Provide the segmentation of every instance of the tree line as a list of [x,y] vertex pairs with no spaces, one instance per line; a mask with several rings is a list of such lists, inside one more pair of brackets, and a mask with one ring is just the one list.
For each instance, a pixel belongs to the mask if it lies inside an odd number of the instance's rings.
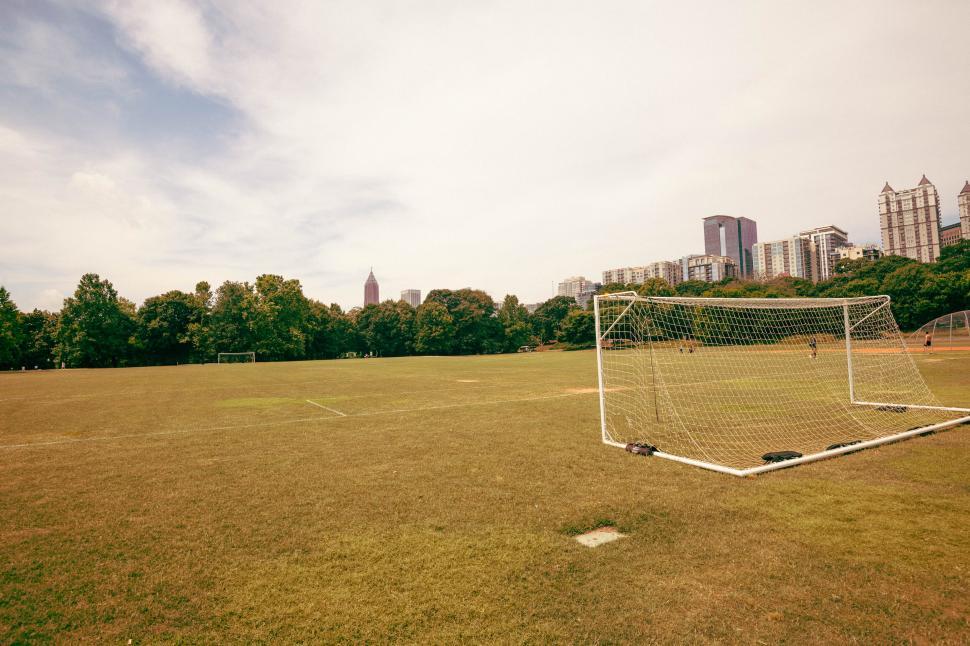
[[[351,353],[381,356],[485,354],[516,351],[520,346],[559,342],[569,347],[592,347],[595,334],[592,303],[581,309],[572,298],[559,296],[547,300],[531,313],[511,294],[499,304],[481,289],[433,289],[419,307],[392,300],[348,311],[306,297],[298,280],[270,274],[259,276],[254,283],[227,281],[213,292],[208,282],[199,282],[191,293],[175,290],[146,299],[140,308],[119,295],[111,283],[95,274],[85,274],[59,312],[20,312],[4,287],[0,286],[0,368],[103,367],[213,362],[219,352],[255,352],[260,361],[331,359]],[[714,283],[688,281],[672,286],[658,278],[636,285],[604,285],[600,293],[632,290],[642,295],[724,297],[845,297],[886,294],[892,297],[892,310],[902,330],[912,330],[935,317],[970,307],[970,240],[944,249],[938,263],[924,264],[899,256],[839,262],[831,279],[817,283],[788,277],[765,281],[727,279]]]

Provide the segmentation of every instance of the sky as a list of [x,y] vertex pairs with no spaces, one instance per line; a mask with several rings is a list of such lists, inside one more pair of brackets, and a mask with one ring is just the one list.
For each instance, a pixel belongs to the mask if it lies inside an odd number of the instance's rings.
[[349,308],[363,304],[363,283],[372,265],[385,299],[408,289],[479,287],[498,300],[510,292],[529,304],[551,297],[557,281],[578,274],[598,281],[602,270],[703,253],[702,217],[721,213],[755,219],[760,241],[784,238],[806,228],[835,223],[857,243],[879,242],[876,198],[886,180],[897,190],[915,186],[924,172],[940,192],[945,223],[957,218],[956,195],[970,176],[970,4],[964,0],[876,2],[737,2],[464,0],[313,2],[0,0],[0,280],[21,309],[58,309],[85,272],[98,273],[134,302],[174,289],[191,291],[197,282],[251,281],[264,272],[300,279],[307,297]]

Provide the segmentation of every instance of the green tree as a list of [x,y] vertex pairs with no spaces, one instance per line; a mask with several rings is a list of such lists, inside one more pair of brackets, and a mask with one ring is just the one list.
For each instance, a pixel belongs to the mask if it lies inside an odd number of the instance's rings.
[[667,281],[661,278],[649,278],[643,283],[637,286],[635,290],[640,296],[674,296],[676,292]]
[[588,310],[572,309],[560,324],[559,337],[564,342],[577,346],[595,346],[595,318],[594,313]]
[[70,367],[106,367],[124,365],[128,362],[132,334],[135,327],[135,311],[131,302],[120,298],[109,280],[101,280],[97,274],[90,273],[82,276],[74,295],[66,299],[60,315],[57,333],[58,355]]
[[326,305],[316,301],[311,301],[307,335],[307,357],[315,359],[330,359],[335,358],[346,352],[356,349],[353,343],[353,325],[349,316],[345,314],[337,304]]
[[310,313],[310,301],[304,296],[299,280],[293,279],[287,280],[278,275],[264,274],[256,279],[253,305],[256,315],[249,321],[255,344],[253,348],[257,355],[269,360],[292,360],[304,358],[306,353],[306,335]]
[[571,310],[579,308],[574,299],[567,296],[556,296],[540,304],[532,315],[533,331],[542,343],[555,339],[560,325]]
[[902,266],[887,276],[882,283],[882,290],[891,297],[893,304],[893,312],[900,328],[904,330],[914,329],[932,319],[959,309],[966,303],[967,294],[970,289],[970,283],[965,276],[957,273],[938,275],[929,265],[913,263]]
[[936,271],[941,274],[952,273],[959,273],[970,271],[970,240],[965,239],[953,245],[942,248],[941,253],[935,267]]
[[520,304],[518,298],[514,295],[506,295],[497,313],[497,317],[503,328],[503,349],[507,352],[513,352],[530,341],[532,336],[532,328],[528,311],[525,307]]
[[193,294],[174,290],[164,294],[148,298],[138,311],[137,346],[141,353],[143,362],[153,364],[185,363],[193,356],[195,347],[194,333],[203,322],[206,314],[202,302]]
[[29,313],[21,314],[22,339],[21,354],[21,360],[23,364],[29,367],[47,368],[56,367],[55,359],[56,337],[58,315],[37,309]]
[[19,367],[21,358],[21,349],[23,342],[23,334],[20,313],[5,287],[0,286],[0,368],[8,369],[15,367]]
[[424,303],[437,302],[445,307],[452,320],[454,328],[454,343],[453,352],[457,354],[469,354],[498,352],[502,349],[503,332],[501,324],[495,316],[495,303],[484,291],[465,288],[458,290],[437,289],[430,292]]
[[387,300],[379,304],[371,304],[364,307],[357,317],[357,331],[361,338],[365,351],[380,356],[400,356],[408,354],[413,350],[414,340],[415,316],[414,308],[402,301]]
[[416,320],[415,349],[419,354],[449,355],[454,353],[455,345],[455,329],[454,320],[446,306],[439,302],[432,300],[426,300],[417,309]]
[[232,281],[226,281],[217,290],[210,319],[209,341],[214,352],[244,352],[255,351],[256,343],[252,328],[257,314],[257,301],[251,284]]

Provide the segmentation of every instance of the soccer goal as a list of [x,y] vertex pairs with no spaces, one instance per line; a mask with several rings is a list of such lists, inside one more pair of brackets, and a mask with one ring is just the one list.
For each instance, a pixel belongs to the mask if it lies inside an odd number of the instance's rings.
[[890,309],[889,296],[827,299],[746,299],[642,297],[631,291],[594,297],[602,440],[606,444],[742,477],[812,461],[950,427],[970,421],[970,408],[943,407],[926,385],[906,347]]
[[222,352],[217,354],[217,361],[219,364],[230,363],[255,363],[256,359],[255,352]]

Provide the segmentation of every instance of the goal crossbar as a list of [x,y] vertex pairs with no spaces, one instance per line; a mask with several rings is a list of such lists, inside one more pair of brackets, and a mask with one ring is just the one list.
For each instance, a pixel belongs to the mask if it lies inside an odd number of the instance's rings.
[[[970,423],[970,408],[943,406],[930,392],[909,355],[891,313],[889,296],[824,299],[731,299],[639,296],[634,293],[596,295],[594,302],[602,442],[620,448],[649,447],[649,455],[736,476],[749,476],[857,451]],[[757,464],[760,452],[765,459],[780,449],[791,449],[785,459]]]

